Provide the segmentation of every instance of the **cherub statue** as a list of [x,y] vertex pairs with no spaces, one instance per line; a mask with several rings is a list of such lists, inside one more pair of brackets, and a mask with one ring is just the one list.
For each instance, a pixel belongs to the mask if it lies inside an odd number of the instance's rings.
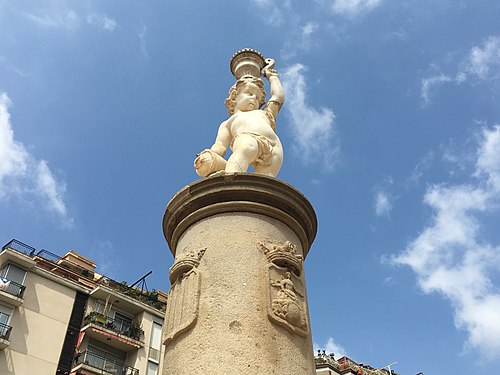
[[[225,101],[230,117],[220,125],[216,139],[212,147],[199,154],[194,163],[197,173],[201,176],[206,176],[223,170],[227,173],[246,172],[251,165],[256,173],[276,177],[283,162],[283,151],[281,143],[276,133],[276,117],[282,106],[285,98],[284,92],[274,66],[274,60],[266,59],[267,64],[262,70],[262,75],[268,80],[271,92],[270,100],[265,104],[266,96],[263,79],[250,75],[242,75],[231,88],[228,97]],[[233,153],[226,162],[223,158],[229,146]]]

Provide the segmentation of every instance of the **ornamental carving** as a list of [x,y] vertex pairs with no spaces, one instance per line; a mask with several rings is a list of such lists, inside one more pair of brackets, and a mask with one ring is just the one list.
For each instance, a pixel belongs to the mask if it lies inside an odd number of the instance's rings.
[[280,325],[301,336],[305,336],[309,333],[306,302],[305,299],[305,288],[301,278],[297,276],[287,268],[278,266],[271,262],[268,267],[269,290],[268,307],[268,316],[270,320]]
[[170,269],[170,283],[173,284],[179,277],[188,272],[192,269],[198,266],[206,250],[206,248],[197,251],[193,250],[181,253],[177,257],[174,263]]
[[288,268],[292,270],[296,274],[294,275],[300,276],[302,272],[303,256],[296,253],[296,247],[291,241],[287,241],[281,244],[265,244],[261,243],[260,246],[266,256],[268,261],[280,267]]
[[179,254],[174,264],[170,270],[170,276],[171,284],[165,317],[163,343],[167,345],[178,335],[192,328],[195,324],[198,318],[201,282],[201,273],[197,268],[206,250],[205,248],[197,251],[190,251]]

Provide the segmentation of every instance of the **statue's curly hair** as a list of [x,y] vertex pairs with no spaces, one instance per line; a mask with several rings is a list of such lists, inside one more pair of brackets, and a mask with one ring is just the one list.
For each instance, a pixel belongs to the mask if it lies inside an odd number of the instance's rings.
[[252,83],[258,86],[262,90],[262,95],[259,104],[259,108],[263,106],[265,102],[266,94],[263,80],[249,75],[244,75],[233,85],[229,91],[228,97],[225,100],[225,104],[227,108],[230,115],[233,115],[235,107],[236,102],[236,98],[239,93],[241,89],[244,85],[248,83]]

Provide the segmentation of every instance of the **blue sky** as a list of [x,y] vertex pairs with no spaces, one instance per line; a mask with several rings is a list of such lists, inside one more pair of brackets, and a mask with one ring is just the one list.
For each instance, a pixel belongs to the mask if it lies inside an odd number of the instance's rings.
[[151,2],[94,1],[0,1],[0,239],[5,243],[12,238],[60,254],[72,248],[98,262],[100,271],[119,280],[133,282],[152,269],[148,287],[168,290],[168,267],[173,263],[160,227],[165,206],[176,191],[198,178],[192,166],[195,154],[212,144],[219,123],[227,118],[224,99],[234,80],[229,71],[229,59],[235,51],[249,46],[274,59],[288,97],[277,123],[286,158],[278,177],[294,185],[312,201],[319,219],[319,233],[305,263],[311,320],[316,346],[377,367],[398,361],[393,368],[402,374],[465,374],[500,366],[500,69],[500,2],[492,1],[423,0],[419,1],[355,0],[278,1],[274,0]]

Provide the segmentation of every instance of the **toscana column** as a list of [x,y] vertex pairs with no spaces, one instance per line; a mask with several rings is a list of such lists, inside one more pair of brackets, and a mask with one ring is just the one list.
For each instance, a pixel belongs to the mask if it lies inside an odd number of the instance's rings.
[[[271,175],[263,173],[229,173],[223,170],[225,163],[208,158],[198,162],[197,169],[208,171],[207,176],[180,190],[168,203],[163,220],[163,231],[175,260],[170,270],[171,286],[165,319],[163,340],[165,347],[163,375],[206,374],[298,375],[315,373],[314,360],[303,263],[316,234],[317,224],[315,213],[310,203],[298,190]],[[271,70],[270,62],[254,51],[246,49],[242,52],[257,60],[255,71],[259,73],[266,67]],[[267,136],[263,127],[260,143],[267,137],[274,142],[273,136]],[[259,161],[249,159],[249,165],[255,166]],[[250,113],[255,120],[260,113]],[[271,88],[271,100],[276,93]],[[251,108],[247,112],[264,110]],[[233,71],[235,56],[230,65]],[[268,72],[269,79],[275,76]]]

